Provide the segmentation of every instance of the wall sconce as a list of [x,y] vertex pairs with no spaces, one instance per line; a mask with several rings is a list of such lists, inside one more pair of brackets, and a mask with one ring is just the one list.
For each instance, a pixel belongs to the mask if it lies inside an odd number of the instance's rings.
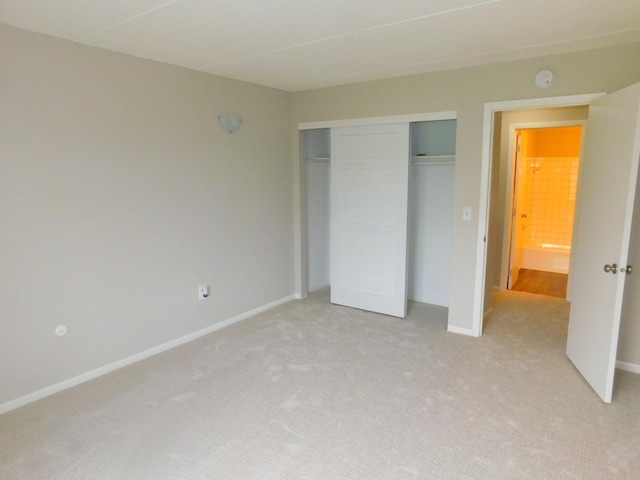
[[218,116],[218,120],[223,129],[230,133],[234,133],[239,129],[242,124],[243,119],[241,115],[235,114],[226,114]]

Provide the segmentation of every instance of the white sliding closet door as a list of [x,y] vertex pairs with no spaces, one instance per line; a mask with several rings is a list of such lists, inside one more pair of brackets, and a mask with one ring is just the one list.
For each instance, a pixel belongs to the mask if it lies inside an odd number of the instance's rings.
[[333,128],[331,132],[331,239],[330,243],[331,299],[333,303],[405,318],[407,309],[407,230],[409,147],[409,124],[394,124],[354,127]]

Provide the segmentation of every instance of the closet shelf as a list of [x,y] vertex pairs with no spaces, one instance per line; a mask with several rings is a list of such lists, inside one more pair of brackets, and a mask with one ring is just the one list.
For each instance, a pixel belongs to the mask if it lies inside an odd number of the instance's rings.
[[[414,166],[429,165],[449,165],[455,163],[455,155],[430,155],[428,156],[415,156],[411,157],[411,162]],[[330,165],[331,161],[331,157],[307,157],[306,159],[308,163],[319,165]]]
[[319,165],[329,165],[330,163],[330,157],[307,157],[306,161],[307,160],[310,164],[311,163]]
[[450,165],[455,164],[455,155],[429,155],[425,156],[415,156],[411,157],[411,161],[412,165],[416,166],[429,165]]

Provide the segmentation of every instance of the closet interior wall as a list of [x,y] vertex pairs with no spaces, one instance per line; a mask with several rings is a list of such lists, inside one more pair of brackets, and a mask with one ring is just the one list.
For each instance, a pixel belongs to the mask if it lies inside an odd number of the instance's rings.
[[307,289],[311,292],[330,286],[330,140],[330,128],[309,130],[303,131],[306,158],[307,228]]

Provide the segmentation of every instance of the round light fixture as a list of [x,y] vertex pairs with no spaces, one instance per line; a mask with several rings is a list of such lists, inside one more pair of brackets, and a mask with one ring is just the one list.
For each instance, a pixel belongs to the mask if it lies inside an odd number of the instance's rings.
[[539,88],[545,89],[550,87],[554,80],[554,75],[552,71],[548,70],[542,70],[536,74],[535,79],[535,85]]
[[242,115],[236,114],[226,114],[218,116],[218,120],[223,129],[230,133],[234,133],[241,127],[243,119]]

